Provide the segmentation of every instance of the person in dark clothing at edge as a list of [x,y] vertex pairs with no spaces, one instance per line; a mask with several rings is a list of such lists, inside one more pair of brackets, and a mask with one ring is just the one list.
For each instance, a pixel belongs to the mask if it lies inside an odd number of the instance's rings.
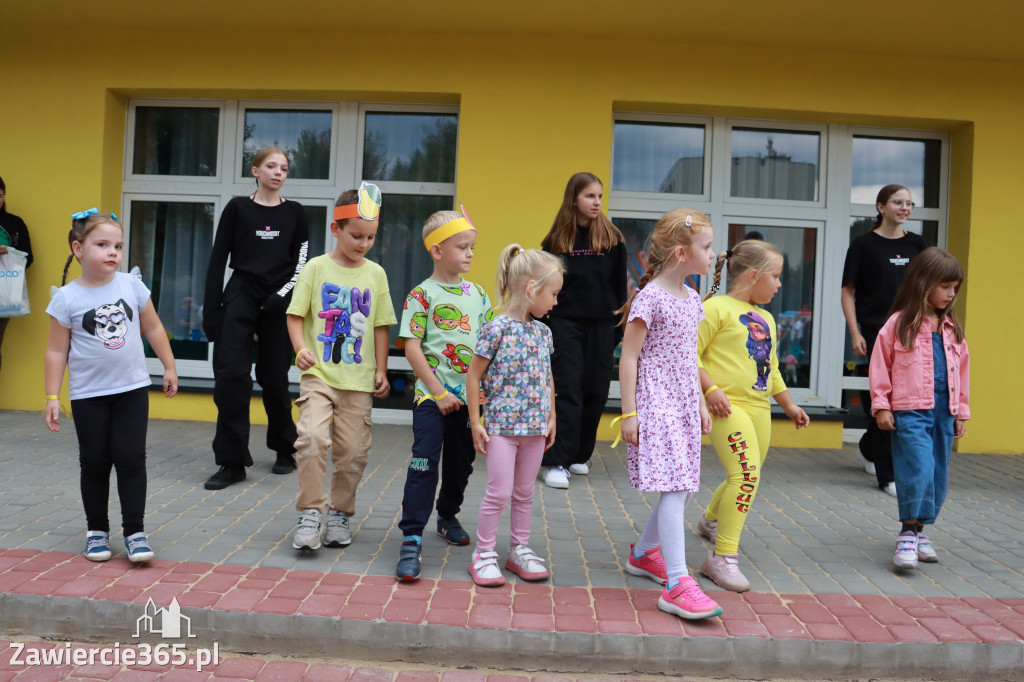
[[601,180],[591,173],[580,172],[571,177],[566,187],[563,201],[551,229],[542,242],[542,248],[565,259],[566,272],[558,303],[545,319],[553,334],[554,348],[551,360],[554,381],[557,430],[555,444],[545,452],[540,475],[545,484],[554,488],[568,488],[570,474],[584,475],[589,472],[588,464],[594,449],[599,422],[608,396],[615,347],[620,337],[615,312],[625,304],[627,275],[624,236],[601,211],[603,188]]
[[[32,265],[33,257],[28,229],[22,218],[7,211],[6,200],[6,186],[2,178],[0,178],[0,254],[7,253],[8,247],[17,249],[27,254],[26,269]],[[10,318],[0,316],[0,345],[2,345],[3,338]]]
[[[213,363],[215,380],[214,399],[218,413],[213,449],[218,470],[203,484],[207,490],[219,490],[246,479],[245,467],[254,465],[249,449],[251,379],[250,372],[254,345],[257,353],[255,370],[268,420],[267,447],[277,453],[272,472],[285,475],[295,469],[296,428],[292,418],[287,376],[293,354],[284,318],[293,287],[307,257],[308,229],[304,208],[298,202],[282,199],[279,192],[288,174],[289,159],[283,150],[269,145],[256,152],[251,169],[258,187],[251,196],[231,198],[221,215],[207,272],[202,325],[209,340],[214,343]],[[233,274],[222,290],[225,267],[229,257]]]
[[[920,235],[905,230],[904,226],[914,207],[909,189],[901,185],[891,184],[883,187],[876,197],[877,216],[871,231],[853,240],[848,248],[843,271],[841,301],[855,356],[870,358],[878,334],[889,316],[889,310],[909,263],[927,247]],[[859,459],[866,473],[875,475],[879,489],[896,497],[890,432],[880,430],[875,419],[871,418],[859,444]],[[865,390],[862,394],[870,417],[870,395]]]

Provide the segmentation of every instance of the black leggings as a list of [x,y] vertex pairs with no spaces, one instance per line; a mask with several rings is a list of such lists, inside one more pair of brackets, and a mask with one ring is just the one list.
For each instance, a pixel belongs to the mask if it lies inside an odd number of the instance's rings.
[[80,447],[81,491],[88,529],[109,532],[108,503],[111,468],[116,469],[118,494],[121,505],[124,538],[143,531],[147,482],[145,463],[148,416],[148,387],[141,387],[127,392],[71,401],[72,414]]

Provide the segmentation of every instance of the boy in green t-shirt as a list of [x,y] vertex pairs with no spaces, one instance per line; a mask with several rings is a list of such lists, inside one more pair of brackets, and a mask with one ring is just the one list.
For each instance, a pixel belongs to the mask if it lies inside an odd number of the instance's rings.
[[433,273],[409,294],[404,305],[400,334],[405,340],[406,356],[416,376],[412,455],[404,490],[400,527],[404,536],[396,571],[399,581],[410,581],[420,577],[422,534],[434,505],[440,468],[441,486],[436,501],[438,534],[454,545],[468,545],[470,537],[457,520],[475,456],[466,404],[466,374],[480,327],[493,316],[488,296],[480,286],[462,279],[461,275],[469,271],[477,235],[475,228],[461,212],[440,210],[429,217],[423,229],[424,244],[434,263]]
[[[397,323],[384,268],[365,258],[377,235],[381,196],[377,186],[363,182],[359,190],[347,190],[337,199],[331,231],[337,242],[333,250],[308,261],[298,277],[287,312],[288,333],[296,355],[295,365],[301,370],[298,431],[296,459],[300,494],[295,508],[301,513],[292,546],[301,550],[316,550],[322,543],[330,547],[344,547],[351,543],[349,517],[354,513],[356,490],[363,474],[372,440],[370,424],[373,397],[386,397],[391,389],[386,376],[389,340],[388,326]],[[333,470],[329,500],[323,495],[327,450],[331,446]]]

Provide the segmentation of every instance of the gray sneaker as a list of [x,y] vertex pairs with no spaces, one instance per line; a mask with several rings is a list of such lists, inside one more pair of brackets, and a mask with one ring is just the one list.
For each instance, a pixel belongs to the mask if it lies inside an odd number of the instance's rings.
[[348,518],[344,513],[337,510],[331,509],[328,514],[326,522],[326,529],[323,538],[323,544],[328,547],[344,547],[349,545],[352,541]]
[[312,509],[305,509],[299,518],[298,525],[293,537],[293,548],[300,550],[315,550],[320,548],[321,544],[321,521],[322,515],[318,510]]

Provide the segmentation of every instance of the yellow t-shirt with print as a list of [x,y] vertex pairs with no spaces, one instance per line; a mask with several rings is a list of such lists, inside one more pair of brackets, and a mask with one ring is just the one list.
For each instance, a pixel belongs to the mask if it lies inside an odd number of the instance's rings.
[[754,408],[769,408],[769,398],[787,389],[779,370],[777,356],[777,330],[773,316],[765,310],[753,304],[740,301],[727,295],[718,295],[704,302],[705,317],[699,325],[698,340],[698,365],[706,370],[716,385],[725,392],[730,401]]
[[331,387],[342,390],[373,392],[376,367],[374,332],[375,327],[394,325],[397,321],[385,271],[380,265],[368,260],[355,269],[338,266],[327,254],[309,260],[299,274],[286,314],[303,317],[303,341],[317,358],[316,365],[302,373],[315,375]]

